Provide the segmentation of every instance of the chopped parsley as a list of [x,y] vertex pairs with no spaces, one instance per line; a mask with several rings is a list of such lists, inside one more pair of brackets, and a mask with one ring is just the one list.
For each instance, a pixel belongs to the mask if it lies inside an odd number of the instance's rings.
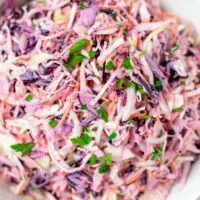
[[131,58],[125,58],[123,61],[123,67],[128,70],[133,69],[130,59]]
[[142,94],[146,94],[146,93],[142,87],[137,84],[133,82],[129,82],[127,86],[132,88],[135,90],[133,91],[140,92]]
[[102,71],[103,69],[103,68],[100,64],[99,66],[98,64],[97,69]]
[[82,104],[80,109],[83,110],[87,110],[87,105],[86,104]]
[[118,135],[114,132],[113,132],[108,136],[108,140],[114,140],[117,136]]
[[50,123],[48,123],[51,128],[55,128],[57,124],[57,121],[53,119],[48,122]]
[[100,173],[98,174],[102,174],[108,171],[109,170],[112,163],[112,153],[107,153],[105,156],[100,158],[100,159],[103,163],[103,165],[99,168],[98,172]]
[[118,89],[122,89],[123,87],[124,79],[119,79],[116,84],[116,86]]
[[156,149],[152,152],[151,159],[152,160],[156,160],[158,156],[162,153],[163,149],[163,147],[160,147]]
[[78,146],[82,147],[89,144],[90,143],[92,139],[91,138],[88,134],[84,134],[79,137],[73,138],[71,140],[72,143]]
[[94,58],[96,54],[95,53],[92,49],[91,49],[88,54],[89,54],[90,59],[91,58]]
[[97,113],[107,124],[108,120],[108,115],[106,111],[103,107],[101,107],[97,110]]
[[183,106],[176,108],[171,111],[173,112],[182,112],[184,110]]
[[29,94],[30,95],[26,96],[25,100],[28,102],[31,102],[33,100],[33,96]]
[[84,126],[82,128],[83,133],[85,134],[89,133],[89,131],[88,127]]
[[133,89],[135,90],[133,91],[137,91],[137,84],[133,82],[129,82],[127,86],[132,88]]
[[89,7],[89,6],[88,2],[83,1],[85,0],[80,0],[79,4],[78,4],[80,9],[84,9]]
[[146,115],[138,117],[138,119],[142,119],[143,120],[148,119],[152,117],[151,115]]
[[30,142],[28,143],[23,143],[19,144],[21,143],[17,144],[11,145],[11,148],[17,152],[21,152],[22,154],[22,156],[24,156],[30,153],[34,145],[32,145],[34,144]]
[[159,79],[155,79],[154,84],[155,88],[158,89],[162,89],[163,88],[162,83]]
[[87,39],[80,39],[78,40],[74,43],[70,49],[70,55],[79,53],[89,42],[89,40]]
[[97,163],[98,159],[96,155],[94,154],[89,158],[88,163],[91,165],[93,165]]
[[102,165],[98,170],[98,173],[101,174],[106,173],[108,170],[109,172],[110,166],[106,165]]
[[133,123],[133,118],[129,118],[127,121],[128,126],[129,125]]
[[170,52],[171,53],[173,53],[179,49],[179,45],[176,43],[171,47]]
[[106,65],[106,67],[105,65],[106,70],[112,70],[114,67],[114,65],[112,61],[109,61]]
[[64,65],[69,69],[74,69],[76,65],[80,64],[83,60],[87,58],[87,57],[82,54],[78,53],[80,54],[72,55],[70,56],[66,64]]
[[112,153],[107,153],[105,156],[100,158],[101,161],[103,161],[103,163],[109,166],[112,164]]

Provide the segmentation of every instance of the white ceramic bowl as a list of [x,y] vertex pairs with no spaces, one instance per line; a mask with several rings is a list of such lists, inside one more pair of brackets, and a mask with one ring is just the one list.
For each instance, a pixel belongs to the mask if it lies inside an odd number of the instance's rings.
[[[174,13],[179,16],[184,20],[187,20],[188,22],[192,22],[196,31],[196,36],[199,32],[200,35],[200,0],[161,0],[164,8]],[[200,158],[193,166],[187,181],[186,185],[182,186],[177,184],[173,189],[167,200],[200,200],[200,191],[199,187],[200,183]],[[7,188],[4,184],[0,183],[0,200],[21,200],[24,198],[17,197],[9,192]],[[0,5],[2,1],[3,0],[0,0]],[[150,199],[154,200],[154,198]],[[157,199],[156,196],[155,199]]]

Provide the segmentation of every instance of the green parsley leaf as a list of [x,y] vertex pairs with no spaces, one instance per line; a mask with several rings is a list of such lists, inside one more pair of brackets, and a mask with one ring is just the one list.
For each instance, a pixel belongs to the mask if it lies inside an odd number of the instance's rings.
[[96,54],[92,49],[91,49],[88,54],[89,54],[90,59],[91,58],[94,58]]
[[133,123],[133,119],[131,118],[129,118],[127,122],[128,126],[129,125]]
[[82,104],[80,109],[83,110],[87,110],[87,105],[86,104]]
[[108,140],[112,140],[116,138],[117,136],[118,135],[114,132],[113,132],[108,136]]
[[99,65],[97,67],[98,70],[102,71],[103,69],[103,67]]
[[106,67],[105,65],[106,70],[112,70],[114,67],[114,65],[112,61],[109,61],[106,65]]
[[143,50],[145,51],[142,51],[139,55],[140,58],[145,56],[145,54],[146,56],[148,52],[146,51],[148,50]]
[[175,43],[170,50],[170,53],[173,53],[179,49],[179,45]]
[[162,153],[163,149],[163,147],[160,147],[156,149],[152,152],[151,160],[156,160],[158,156]]
[[31,102],[33,100],[33,96],[29,94],[30,95],[26,96],[25,100],[28,102]]
[[146,93],[142,87],[140,86],[138,86],[137,89],[137,91],[141,93],[142,94],[146,94]]
[[70,49],[70,52],[71,56],[73,54],[79,53],[89,42],[89,40],[87,39],[80,39],[78,40],[74,43]]
[[78,5],[79,5],[79,8],[82,9],[88,8],[89,6],[88,2],[84,2],[84,0],[81,0]]
[[123,61],[123,67],[128,70],[132,69],[133,68],[131,64],[130,58],[125,58]]
[[129,82],[127,86],[132,88],[135,90],[133,91],[140,92],[142,94],[146,94],[146,93],[142,87],[133,82]]
[[116,84],[116,87],[119,89],[123,88],[124,79],[119,79]]
[[173,112],[182,112],[184,110],[183,106],[176,108],[171,111]]
[[162,89],[163,88],[162,83],[159,79],[155,79],[154,84],[155,88],[158,89]]
[[127,86],[133,88],[135,92],[136,90],[137,92],[137,84],[133,82],[129,82]]
[[51,128],[55,128],[57,124],[57,121],[53,119],[48,122],[50,123],[48,123]]
[[102,160],[104,164],[110,166],[112,163],[112,153],[107,153],[105,156],[100,158],[101,162]]
[[74,138],[71,139],[72,143],[76,145],[81,147],[87,145],[91,142],[92,139],[91,138],[88,134],[82,134],[80,137]]
[[83,60],[87,58],[87,57],[82,54],[78,54],[74,55],[71,55],[68,59],[67,63],[65,64],[66,68],[69,68],[67,69],[71,70],[75,69],[75,66],[80,64]]
[[145,116],[141,116],[137,118],[143,120],[148,119],[152,117],[151,115],[143,115]]
[[97,110],[97,113],[107,124],[108,120],[108,115],[106,111],[103,107],[101,107]]
[[88,161],[90,165],[93,165],[97,163],[98,159],[96,155],[94,153],[89,159]]
[[21,143],[17,144],[11,145],[11,148],[17,152],[21,152],[22,154],[22,156],[24,156],[28,154],[30,152],[31,152],[32,149],[34,145],[32,144],[34,143],[29,142],[31,143],[23,143],[19,144]]
[[110,166],[106,165],[102,165],[98,170],[98,173],[101,174],[106,173],[108,170],[109,172]]
[[82,128],[83,133],[85,134],[89,133],[89,131],[88,127],[84,126]]

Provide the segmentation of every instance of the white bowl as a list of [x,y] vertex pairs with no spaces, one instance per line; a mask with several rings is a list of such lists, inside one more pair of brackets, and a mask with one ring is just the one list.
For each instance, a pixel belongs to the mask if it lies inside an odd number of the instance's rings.
[[[193,23],[196,31],[196,33],[200,33],[200,0],[162,0],[163,7],[179,16],[183,19]],[[188,178],[186,185],[183,186],[178,184],[174,187],[172,191],[167,200],[200,200],[200,191],[199,187],[200,183],[200,158],[193,166]],[[12,194],[8,190],[6,186],[4,186],[1,182],[0,187],[0,200],[5,200],[3,199],[12,200],[22,200],[23,198],[18,197]],[[3,0],[0,0],[0,5],[2,1]],[[154,200],[153,198],[150,200]]]

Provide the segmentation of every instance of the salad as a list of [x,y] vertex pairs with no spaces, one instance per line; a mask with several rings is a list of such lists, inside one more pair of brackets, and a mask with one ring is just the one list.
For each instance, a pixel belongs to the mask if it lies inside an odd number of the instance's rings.
[[190,170],[200,151],[200,48],[193,36],[192,26],[183,24],[178,17],[161,9],[159,0],[32,0],[21,8],[16,8],[12,1],[6,1],[4,12],[0,19],[0,174],[4,181],[8,183],[13,193],[25,195],[28,200],[136,200],[165,199],[176,182],[185,183]]

